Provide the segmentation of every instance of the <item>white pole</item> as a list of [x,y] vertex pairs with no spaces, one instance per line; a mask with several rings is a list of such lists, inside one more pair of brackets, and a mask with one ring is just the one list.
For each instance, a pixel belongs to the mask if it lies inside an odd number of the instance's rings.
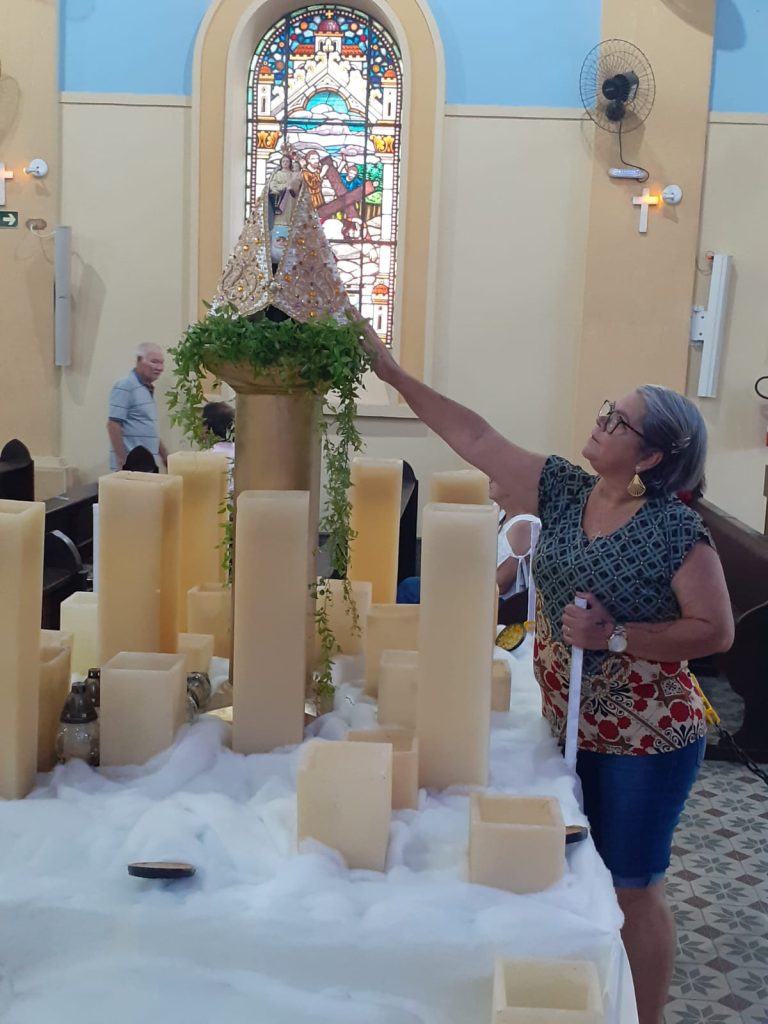
[[[575,772],[577,754],[583,665],[583,649],[578,647],[572,647],[568,705],[564,756],[565,764]],[[583,598],[575,598],[576,607],[587,608],[587,601]]]
[[527,621],[533,624],[531,628],[535,633],[536,599],[536,590],[532,568],[534,555],[540,532],[541,524],[538,519],[531,520],[531,541],[529,561],[528,598]]
[[99,556],[99,506],[96,502],[92,507],[93,517],[93,527],[92,531],[93,539],[92,562],[93,591],[95,594],[98,590]]

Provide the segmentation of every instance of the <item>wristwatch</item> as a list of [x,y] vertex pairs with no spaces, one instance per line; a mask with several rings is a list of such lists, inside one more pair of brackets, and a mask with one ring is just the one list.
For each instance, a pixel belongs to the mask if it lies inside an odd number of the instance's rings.
[[623,625],[616,623],[611,634],[608,639],[607,643],[607,647],[610,652],[618,654],[624,653],[627,649],[628,643],[627,633],[626,629]]

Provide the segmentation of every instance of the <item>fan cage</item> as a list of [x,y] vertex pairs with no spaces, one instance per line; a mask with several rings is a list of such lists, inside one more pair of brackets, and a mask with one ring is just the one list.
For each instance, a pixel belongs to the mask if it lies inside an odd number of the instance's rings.
[[[583,105],[590,118],[601,128],[609,132],[625,134],[637,128],[648,118],[655,100],[655,80],[651,66],[645,54],[633,44],[623,39],[610,39],[601,42],[588,53],[582,66],[580,78],[580,92]],[[634,95],[625,104],[626,115],[620,120],[610,120],[607,113],[610,101],[602,95],[602,84],[612,76],[633,71],[639,81]]]

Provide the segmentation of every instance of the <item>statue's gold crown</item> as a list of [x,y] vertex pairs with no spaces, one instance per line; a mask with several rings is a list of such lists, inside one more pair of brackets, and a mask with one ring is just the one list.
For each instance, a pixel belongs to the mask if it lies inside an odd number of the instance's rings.
[[331,318],[340,324],[348,322],[352,309],[331,249],[311,200],[310,194],[303,181],[293,212],[284,251],[274,273],[272,264],[267,187],[259,197],[222,275],[213,302],[214,307],[230,304],[241,316],[250,316],[272,305],[299,322]]

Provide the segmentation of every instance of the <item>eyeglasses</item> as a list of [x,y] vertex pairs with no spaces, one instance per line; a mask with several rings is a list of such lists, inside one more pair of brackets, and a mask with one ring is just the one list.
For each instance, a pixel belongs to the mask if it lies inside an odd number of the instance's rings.
[[600,408],[597,418],[599,424],[604,431],[609,434],[613,434],[620,425],[634,433],[647,443],[649,443],[644,434],[629,424],[620,412],[616,410],[614,402],[606,400]]

